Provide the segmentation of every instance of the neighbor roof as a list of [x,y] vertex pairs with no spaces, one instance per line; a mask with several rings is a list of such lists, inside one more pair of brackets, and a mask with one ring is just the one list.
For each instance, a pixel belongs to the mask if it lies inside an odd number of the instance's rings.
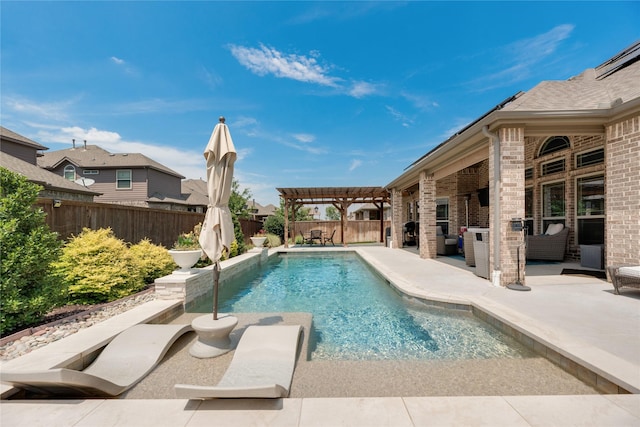
[[151,168],[179,178],[184,179],[185,177],[165,166],[139,153],[111,153],[95,145],[87,145],[80,147],[72,148],[45,153],[42,157],[38,159],[38,165],[44,168],[51,169],[56,167],[66,160],[78,167],[90,169],[119,168]]
[[0,134],[2,138],[34,148],[37,150],[48,150],[48,148],[32,140],[14,132],[4,127],[0,126]]
[[10,155],[3,153],[0,157],[0,166],[1,166],[13,172],[18,173],[24,176],[31,182],[41,185],[48,190],[55,190],[70,193],[84,194],[91,196],[97,196],[103,194],[98,192],[92,191],[81,185],[63,178],[60,176]]

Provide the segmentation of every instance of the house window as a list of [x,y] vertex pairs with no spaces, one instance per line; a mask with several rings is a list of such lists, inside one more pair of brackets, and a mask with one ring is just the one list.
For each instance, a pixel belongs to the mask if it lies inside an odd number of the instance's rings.
[[72,165],[68,165],[64,167],[64,178],[70,181],[74,181],[76,180],[76,176],[75,167]]
[[577,224],[578,244],[604,244],[605,197],[604,178],[603,174],[595,176],[585,177],[578,178],[576,183],[577,195]]
[[116,170],[116,189],[132,189],[132,170]]
[[525,169],[525,179],[532,179],[533,177],[533,172],[534,172],[532,167],[530,167]]
[[547,139],[540,149],[538,156],[540,157],[546,155],[569,148],[570,148],[570,143],[568,137],[564,136],[554,136]]
[[527,227],[527,235],[533,235],[534,229],[533,230],[534,220],[534,208],[533,210],[534,203],[533,198],[534,196],[533,187],[525,188],[525,217],[524,219],[525,223],[525,227]]
[[448,234],[449,222],[449,198],[437,198],[436,201],[436,225],[441,227],[444,234]]
[[565,200],[565,182],[558,182],[556,183],[548,184],[542,186],[542,204],[543,228],[542,232],[545,232],[549,224],[556,223],[560,223],[565,224],[565,209],[566,205]]
[[97,170],[93,170],[85,169],[84,171],[83,169],[83,174],[86,175],[95,175],[99,174],[99,171]]
[[577,154],[576,157],[576,168],[580,168],[598,164],[604,163],[604,148],[600,148],[595,150],[594,150]]
[[565,169],[565,159],[560,159],[554,161],[543,163],[541,165],[541,176],[544,176],[556,173],[563,172]]

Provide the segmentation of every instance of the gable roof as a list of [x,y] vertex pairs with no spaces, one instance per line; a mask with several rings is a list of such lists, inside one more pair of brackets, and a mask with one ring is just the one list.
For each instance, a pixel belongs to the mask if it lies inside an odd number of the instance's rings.
[[165,166],[153,160],[142,154],[136,153],[111,153],[103,149],[96,145],[87,145],[77,148],[72,148],[48,152],[38,159],[38,166],[48,169],[53,169],[65,161],[67,161],[77,167],[88,169],[137,168],[147,168],[154,169],[181,179],[185,177]]
[[52,190],[70,193],[82,194],[90,196],[98,196],[103,193],[92,191],[85,187],[39,167],[10,155],[4,153],[0,158],[0,166],[26,177],[29,181],[42,186],[47,190]]
[[186,201],[188,205],[193,205],[208,206],[208,196],[207,185],[205,181],[201,179],[187,179],[182,181],[181,186],[181,190],[182,194],[187,196]]
[[48,148],[32,140],[14,132],[0,125],[0,135],[2,139],[6,139],[19,144],[23,145],[28,146],[37,150],[48,150]]

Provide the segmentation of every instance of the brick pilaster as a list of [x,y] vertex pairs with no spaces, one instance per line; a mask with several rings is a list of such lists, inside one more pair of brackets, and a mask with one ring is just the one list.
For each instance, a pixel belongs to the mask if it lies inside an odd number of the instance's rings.
[[435,258],[437,253],[436,232],[436,181],[432,175],[427,175],[424,171],[420,173],[419,184],[419,202],[420,216],[419,239],[420,246],[419,251],[421,258]]

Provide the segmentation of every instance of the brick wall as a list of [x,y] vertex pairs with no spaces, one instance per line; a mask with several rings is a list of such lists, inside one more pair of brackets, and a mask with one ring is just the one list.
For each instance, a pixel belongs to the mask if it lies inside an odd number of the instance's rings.
[[640,114],[611,124],[606,128],[607,142],[605,153],[607,170],[606,191],[606,238],[608,243],[606,247],[606,257],[608,265],[629,264],[640,265]]

